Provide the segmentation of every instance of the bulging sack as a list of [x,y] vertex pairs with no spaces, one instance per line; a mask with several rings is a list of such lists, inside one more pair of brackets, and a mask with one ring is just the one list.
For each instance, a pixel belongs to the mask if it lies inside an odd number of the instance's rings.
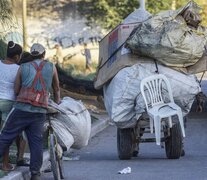
[[[202,56],[204,51],[204,47],[207,41],[207,29],[197,24],[201,23],[197,13],[197,5],[193,2],[189,2],[186,6],[178,10],[174,11],[171,10],[159,13],[148,20],[139,25],[133,32],[126,42],[126,46],[131,49],[133,53],[153,58],[165,65],[173,67],[186,67],[195,64]],[[195,18],[190,18],[192,16]]]
[[[112,121],[120,128],[125,128],[134,127],[139,119],[145,112],[145,103],[140,91],[140,84],[143,79],[154,74],[155,74],[156,68],[155,64],[152,62],[146,63],[138,63],[130,67],[126,67],[119,71],[113,79],[108,84],[104,85],[104,101],[106,109]],[[157,66],[160,74],[163,74],[169,79],[171,86],[175,103],[181,107],[184,116],[188,114],[190,110],[195,97],[201,90],[200,86],[195,76],[196,75],[187,75],[177,71],[165,66],[158,64]]]
[[80,101],[75,100],[69,97],[64,97],[60,104],[58,106],[55,102],[49,101],[50,106],[60,111],[62,113],[60,113],[54,118],[52,122],[52,126],[57,136],[60,140],[60,144],[64,144],[68,151],[71,147],[75,149],[79,149],[87,145],[90,138],[91,130],[91,118],[90,114],[82,102]]

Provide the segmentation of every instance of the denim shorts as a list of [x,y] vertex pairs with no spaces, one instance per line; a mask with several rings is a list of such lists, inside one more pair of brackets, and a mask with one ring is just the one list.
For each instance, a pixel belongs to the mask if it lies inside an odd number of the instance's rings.
[[2,99],[0,99],[0,110],[2,117],[1,118],[3,122],[2,124],[5,122],[7,117],[9,113],[13,107],[14,101]]

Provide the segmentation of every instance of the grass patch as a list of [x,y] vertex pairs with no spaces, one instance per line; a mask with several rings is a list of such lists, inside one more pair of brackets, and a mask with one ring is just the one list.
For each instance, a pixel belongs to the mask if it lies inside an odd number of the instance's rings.
[[81,66],[73,64],[68,64],[65,68],[64,66],[64,70],[68,75],[73,77],[77,79],[80,79],[93,81],[95,77],[96,73],[96,68],[97,64],[93,63],[92,66],[92,72],[87,72],[83,66]]

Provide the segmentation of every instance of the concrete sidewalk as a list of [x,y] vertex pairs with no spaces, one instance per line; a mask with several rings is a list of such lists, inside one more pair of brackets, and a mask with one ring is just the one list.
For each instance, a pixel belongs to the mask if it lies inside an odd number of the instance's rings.
[[[93,115],[97,120],[96,119],[94,123],[92,123],[91,135],[91,138],[103,130],[108,126],[109,122],[109,118],[107,114],[105,113],[103,114],[93,114]],[[17,168],[11,172],[7,175],[2,178],[0,178],[2,180],[29,180],[30,178],[30,174],[29,167],[19,167]],[[43,171],[48,168],[49,164],[49,154],[47,150],[46,152],[44,152],[43,160],[43,164],[41,170],[42,171]],[[29,157],[29,153],[26,153],[25,157]]]

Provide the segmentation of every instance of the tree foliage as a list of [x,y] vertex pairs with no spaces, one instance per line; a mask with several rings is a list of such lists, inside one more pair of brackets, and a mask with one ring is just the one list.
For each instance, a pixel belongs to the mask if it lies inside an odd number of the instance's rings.
[[5,31],[12,26],[13,22],[13,17],[14,19],[11,3],[9,0],[0,0],[0,59],[5,58],[6,54],[6,44],[3,40],[5,35]]
[[[82,14],[88,19],[89,24],[95,23],[100,25],[104,28],[107,29],[111,29],[118,25],[125,17],[139,7],[139,3],[138,0],[90,0],[81,1],[79,5],[79,9]],[[161,11],[171,9],[172,7],[173,0],[155,0],[157,1],[151,0],[146,0],[146,8],[150,13],[155,14]],[[175,1],[176,9],[179,8],[184,5],[189,1],[187,0],[174,0]],[[207,11],[203,11],[202,15],[207,26],[206,17],[206,13]],[[205,4],[206,5],[201,5],[201,7],[207,9],[207,5]],[[197,0],[196,2],[198,3],[204,0]]]
[[83,15],[88,19],[89,23],[95,23],[101,25],[102,27],[106,29],[110,29],[114,27],[121,22],[121,20],[125,17],[131,12],[135,10],[138,5],[138,1],[136,0],[110,0],[87,0],[79,4],[81,5],[79,7],[79,8]]
[[199,0],[199,1],[201,5],[200,5],[202,9],[201,9],[202,23],[204,26],[207,26],[207,1],[205,0]]
[[7,0],[0,0],[0,24],[1,28],[4,28],[5,29],[12,25],[14,21],[14,17],[13,14],[11,1]]
[[148,0],[146,3],[146,10],[150,12],[151,14],[155,14],[161,11],[162,11],[166,10],[171,9],[172,4],[173,3],[168,1],[170,0],[160,0],[154,1],[152,0]]

